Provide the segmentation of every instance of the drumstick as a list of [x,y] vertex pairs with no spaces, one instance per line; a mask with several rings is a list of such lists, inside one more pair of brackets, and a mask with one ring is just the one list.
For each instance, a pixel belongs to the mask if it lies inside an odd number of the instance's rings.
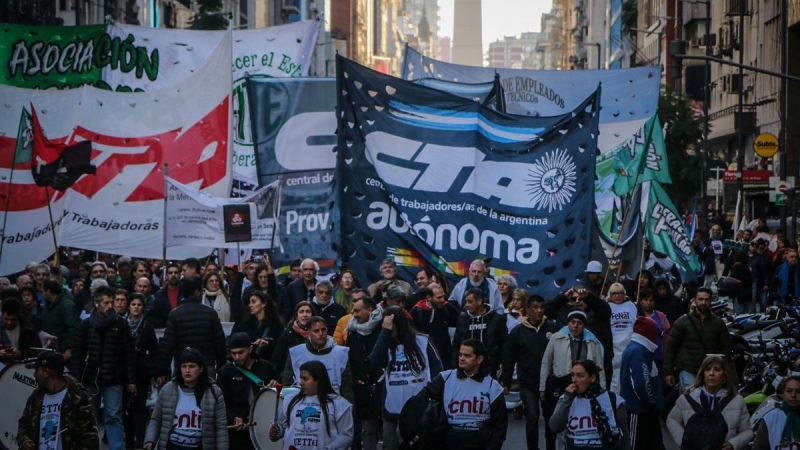
[[275,388],[277,392],[277,400],[276,398],[274,417],[273,424],[277,424],[278,422],[278,415],[280,399],[280,394],[282,389],[282,385],[280,383],[276,383]]
[[236,429],[240,427],[242,425],[248,425],[251,427],[253,427],[257,425],[257,423],[256,422],[252,422],[250,423],[246,423],[238,425],[231,425],[227,426],[227,429],[230,430]]

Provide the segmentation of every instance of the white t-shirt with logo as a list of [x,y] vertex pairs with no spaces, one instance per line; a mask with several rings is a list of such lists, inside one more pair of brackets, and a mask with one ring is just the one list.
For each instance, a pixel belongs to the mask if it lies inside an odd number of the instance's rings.
[[391,364],[391,348],[389,352],[389,366],[385,381],[386,397],[384,407],[389,414],[400,414],[402,408],[406,401],[416,394],[431,380],[430,373],[430,364],[427,355],[428,338],[422,335],[417,335],[416,339],[418,347],[423,356],[425,367],[420,373],[415,372],[412,368],[402,344],[397,346],[395,353],[395,363]]
[[[565,431],[565,435],[568,439],[572,440],[575,446],[603,449],[600,433],[597,428],[597,424],[592,416],[591,405],[591,401],[587,398],[575,397],[569,410],[567,424]],[[597,397],[598,402],[606,414],[608,420],[609,426],[614,433],[619,433],[619,428],[616,422],[615,412],[624,401],[620,396],[616,396],[616,408],[612,407],[610,397],[606,391]]]
[[286,428],[283,448],[297,450],[315,450],[331,448],[333,440],[341,431],[336,429],[336,423],[339,417],[344,414],[351,414],[351,406],[345,399],[335,395],[327,405],[327,416],[330,422],[330,436],[328,433],[322,408],[316,395],[305,397],[292,407],[287,421],[286,408],[298,393],[284,399],[284,405],[279,414],[279,421]]
[[448,422],[453,431],[460,432],[479,431],[485,422],[489,420],[491,415],[491,405],[503,392],[502,386],[488,375],[480,382],[469,378],[459,379],[455,370],[448,370],[440,374],[445,380],[443,399]]
[[38,450],[62,450],[61,419],[61,409],[67,390],[65,386],[60,392],[51,395],[45,393],[42,404],[39,427],[40,434],[39,437],[39,445]]
[[179,397],[173,420],[173,428],[169,436],[169,448],[184,450],[190,450],[200,448],[202,444],[202,409],[197,405],[197,401],[193,390],[186,390],[178,388]]

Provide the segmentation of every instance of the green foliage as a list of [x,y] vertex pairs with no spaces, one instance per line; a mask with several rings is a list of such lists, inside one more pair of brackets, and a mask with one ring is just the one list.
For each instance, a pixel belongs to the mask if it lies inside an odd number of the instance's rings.
[[631,29],[637,28],[638,16],[638,9],[636,0],[626,0],[622,2],[621,15],[621,25],[623,35],[632,34]]
[[678,209],[690,204],[691,200],[701,192],[701,159],[699,150],[702,143],[703,122],[701,117],[695,116],[689,100],[668,87],[660,93],[658,113],[661,123],[666,126],[665,144],[668,155],[672,184],[663,186]]

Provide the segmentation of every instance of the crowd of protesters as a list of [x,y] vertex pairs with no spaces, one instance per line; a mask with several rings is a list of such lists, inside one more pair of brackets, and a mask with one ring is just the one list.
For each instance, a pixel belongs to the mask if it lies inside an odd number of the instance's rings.
[[[109,449],[152,448],[174,449],[253,448],[249,428],[267,426],[270,440],[284,439],[285,448],[376,449],[395,449],[410,445],[403,431],[402,412],[412,398],[427,397],[447,412],[441,443],[455,449],[500,449],[505,441],[508,416],[503,395],[517,390],[523,405],[514,416],[524,419],[528,449],[539,449],[539,419],[545,420],[545,448],[663,448],[662,418],[675,441],[693,439],[689,424],[698,404],[710,412],[721,407],[728,430],[720,448],[743,449],[754,437],[735,389],[736,375],[726,357],[731,351],[724,323],[710,311],[713,290],[699,286],[683,299],[673,292],[672,265],[664,255],[651,254],[636,280],[614,280],[599,261],[588,262],[584,278],[549,300],[521,286],[511,274],[493,277],[488,257],[473,260],[465,277],[451,287],[445,274],[419,269],[412,284],[398,278],[396,263],[388,258],[380,263],[380,278],[361,288],[353,270],[324,275],[313,259],[296,260],[280,275],[265,257],[227,268],[210,259],[164,263],[80,252],[63,253],[60,265],[33,263],[11,280],[0,278],[3,324],[0,328],[0,363],[32,358],[39,387],[21,414],[27,421],[41,402],[78,402],[55,416],[62,423],[78,410],[77,422],[85,429],[89,412],[102,427]],[[749,289],[735,302],[746,310],[800,297],[797,251],[779,239],[774,252],[762,237],[739,236],[739,247],[716,244],[722,237],[712,228],[708,237],[697,235],[692,244],[709,271],[701,275],[700,285],[723,274],[741,278]],[[249,410],[261,389],[283,385],[299,389],[286,397],[275,425],[251,423]],[[41,448],[48,438],[70,449],[73,436],[21,423],[17,441],[21,448]],[[757,442],[793,442],[794,435],[780,437],[787,417],[793,420],[800,390],[791,383],[784,413]],[[668,412],[664,395],[675,384],[685,393]],[[98,448],[94,439],[84,448]]]

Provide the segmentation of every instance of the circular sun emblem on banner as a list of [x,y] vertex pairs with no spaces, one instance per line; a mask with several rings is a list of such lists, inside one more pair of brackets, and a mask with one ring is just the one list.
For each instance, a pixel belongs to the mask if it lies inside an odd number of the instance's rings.
[[533,164],[526,181],[527,191],[530,196],[534,208],[545,209],[549,212],[556,210],[562,210],[570,201],[576,190],[576,166],[571,155],[565,150],[558,149],[547,153]]

